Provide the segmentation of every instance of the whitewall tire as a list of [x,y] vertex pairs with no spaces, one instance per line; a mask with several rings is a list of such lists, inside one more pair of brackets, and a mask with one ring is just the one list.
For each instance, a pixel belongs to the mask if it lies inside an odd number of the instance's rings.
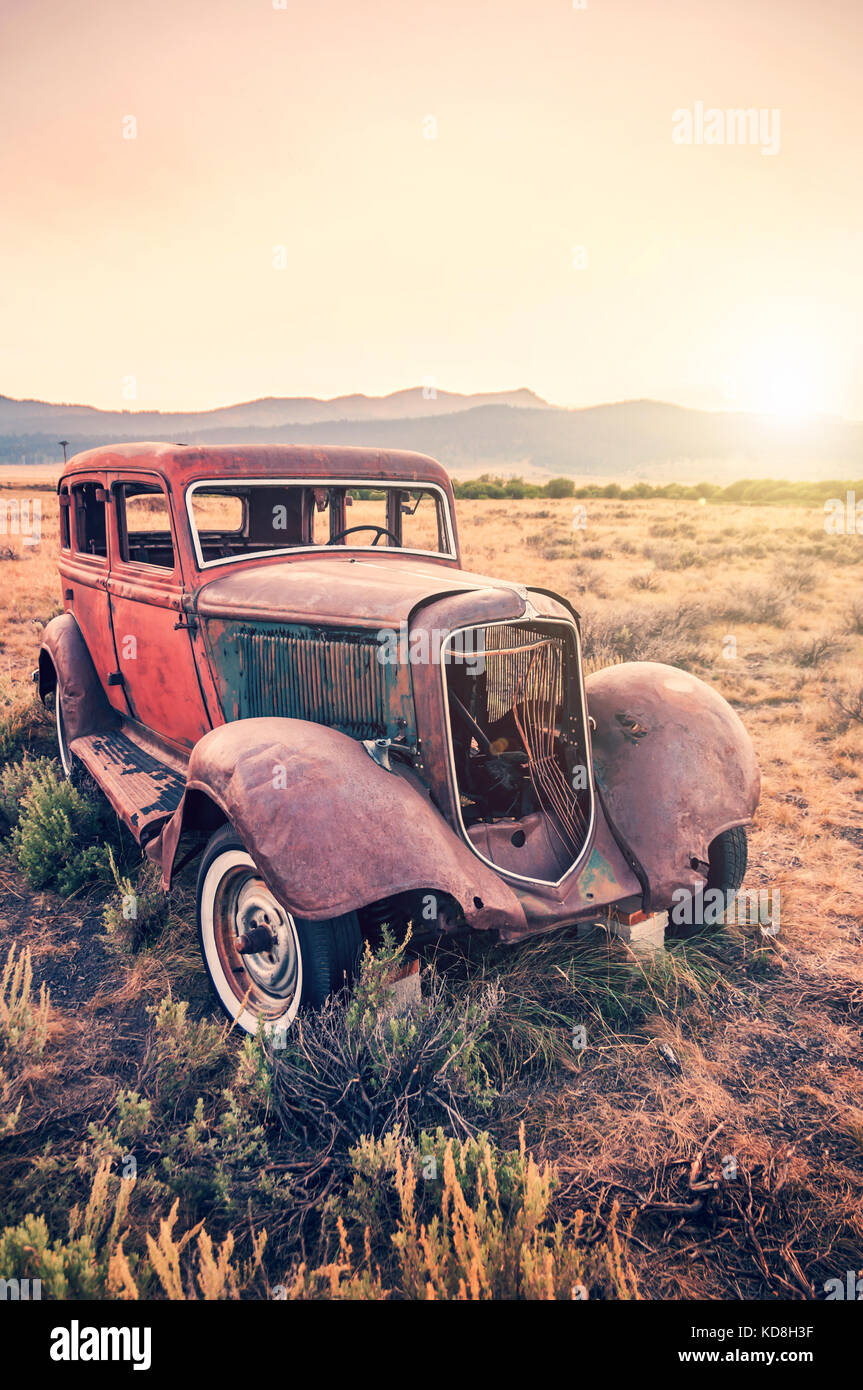
[[259,1030],[276,1036],[292,1024],[301,1008],[321,1005],[327,996],[349,980],[363,944],[356,913],[322,921],[306,921],[295,917],[278,901],[232,827],[228,823],[213,835],[204,853],[198,874],[197,913],[199,939],[204,963],[222,1008],[241,1030],[254,1035]]
[[73,756],[69,750],[66,736],[62,710],[59,684],[56,684],[54,693],[55,713],[55,721],[58,755],[66,780],[72,780],[74,763]]

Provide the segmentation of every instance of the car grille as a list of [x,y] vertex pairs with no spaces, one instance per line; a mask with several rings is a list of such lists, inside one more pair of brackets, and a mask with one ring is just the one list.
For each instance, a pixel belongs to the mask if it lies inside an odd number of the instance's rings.
[[356,738],[395,737],[405,733],[409,722],[409,701],[404,691],[405,669],[380,663],[377,654],[381,647],[373,634],[355,633],[324,634],[289,628],[256,628],[242,626],[236,635],[240,658],[239,718],[271,715],[308,720],[334,727]]
[[574,633],[556,631],[545,625],[488,625],[484,630],[486,720],[491,725],[511,714],[527,757],[529,773],[536,798],[567,856],[577,857],[588,835],[589,799],[577,795],[572,786],[571,768],[564,758],[563,747],[584,748]]
[[[486,628],[483,643],[487,670],[486,697],[488,721],[494,723],[511,711],[519,689],[523,698],[541,699],[557,708],[563,705],[565,660],[563,641],[526,626],[501,625]],[[539,664],[533,663],[537,642],[553,649]]]

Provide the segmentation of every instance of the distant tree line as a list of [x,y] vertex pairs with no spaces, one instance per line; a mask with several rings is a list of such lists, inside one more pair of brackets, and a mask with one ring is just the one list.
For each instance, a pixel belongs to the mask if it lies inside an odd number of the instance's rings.
[[656,485],[640,482],[624,488],[619,483],[593,484],[577,487],[571,478],[556,477],[543,484],[531,483],[518,477],[510,478],[484,474],[473,480],[452,482],[457,499],[598,498],[629,500],[653,499],[696,500],[703,498],[712,503],[781,504],[822,506],[826,497],[843,497],[849,490],[863,499],[863,480],[827,480],[819,482],[797,482],[769,479],[743,479],[724,487],[706,482],[690,485],[675,483]]

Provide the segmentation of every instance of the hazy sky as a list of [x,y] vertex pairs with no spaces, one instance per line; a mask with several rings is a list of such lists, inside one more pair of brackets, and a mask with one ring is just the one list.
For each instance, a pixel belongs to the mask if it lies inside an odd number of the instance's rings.
[[[643,395],[728,408],[820,409],[863,418],[863,141],[863,0],[588,0],[584,10],[565,0],[333,0],[327,3],[263,0],[3,0],[0,9],[0,393],[123,408],[201,408],[266,395],[383,393],[427,380],[460,392],[527,386],[566,406]],[[779,109],[779,127],[766,127],[777,154],[752,145],[674,143],[672,114],[703,107]]]

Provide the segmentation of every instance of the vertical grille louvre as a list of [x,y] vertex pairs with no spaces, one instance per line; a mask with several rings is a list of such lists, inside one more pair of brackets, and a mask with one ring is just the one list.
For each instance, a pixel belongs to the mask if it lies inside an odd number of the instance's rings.
[[338,728],[360,739],[384,736],[392,723],[390,698],[392,669],[378,661],[379,644],[374,637],[363,634],[310,635],[288,629],[270,630],[243,627],[238,634],[241,662],[240,717],[275,716],[304,719]]
[[[558,706],[562,706],[564,697],[564,674],[563,643],[559,638],[554,638],[554,648],[558,655],[551,672],[546,668],[531,667],[536,642],[548,642],[548,635],[530,627],[503,625],[484,629],[485,652],[488,656],[486,693],[488,721],[493,724],[511,711],[517,691],[521,687],[522,697],[534,698],[540,695],[550,699]],[[540,688],[540,682],[546,682],[550,677],[552,684],[550,689]],[[492,653],[502,651],[508,655],[493,657]]]
[[587,832],[585,817],[566,777],[555,747],[561,708],[555,693],[558,685],[562,684],[563,652],[560,642],[548,638],[535,645],[526,674],[519,683],[513,706],[513,717],[527,755],[531,779],[538,800],[566,851],[574,857],[583,843]]

